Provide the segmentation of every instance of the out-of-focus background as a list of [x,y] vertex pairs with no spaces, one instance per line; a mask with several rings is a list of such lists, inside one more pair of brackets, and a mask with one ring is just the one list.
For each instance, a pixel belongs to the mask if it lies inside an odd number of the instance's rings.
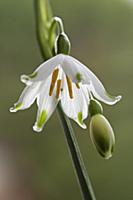
[[[32,125],[35,121],[37,108],[34,104],[31,109],[13,114],[9,113],[8,109],[18,98],[24,86],[19,80],[20,75],[24,73],[31,73],[42,60],[40,54],[36,39],[35,30],[33,0],[27,0],[19,1],[17,0],[0,0],[0,200],[40,200],[44,199],[53,200],[57,200],[61,199],[66,200],[80,200],[81,198],[77,182],[76,181],[63,133],[60,127],[56,112],[47,123],[42,134],[35,134],[32,130]],[[103,160],[96,152],[91,143],[89,136],[89,130],[83,131],[76,124],[72,122],[81,150],[87,169],[92,181],[96,195],[98,200],[133,200],[133,107],[132,103],[133,99],[133,20],[133,1],[123,0],[69,0],[65,1],[59,0],[51,0],[51,2],[55,15],[62,17],[65,23],[65,28],[72,42],[72,50],[71,54],[87,65],[100,78],[110,93],[115,95],[122,94],[123,98],[121,102],[114,106],[108,106],[104,105],[104,113],[112,124],[116,135],[116,148],[113,158],[107,161]],[[89,125],[89,119],[85,122]]]

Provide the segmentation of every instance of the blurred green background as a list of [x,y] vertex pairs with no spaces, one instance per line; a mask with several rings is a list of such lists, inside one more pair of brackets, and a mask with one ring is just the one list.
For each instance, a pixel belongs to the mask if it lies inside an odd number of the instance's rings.
[[[113,158],[107,161],[103,160],[96,152],[91,143],[89,136],[89,130],[83,131],[76,124],[72,122],[88,172],[91,178],[94,189],[98,200],[133,200],[133,135],[132,131],[133,123],[132,95],[133,75],[133,6],[132,1],[112,0],[69,0],[65,1],[59,0],[51,0],[52,7],[55,15],[62,17],[65,23],[65,29],[72,41],[72,50],[71,54],[90,67],[90,69],[97,74],[111,94],[123,94],[123,100],[113,107],[104,105],[104,113],[113,126],[116,136],[116,148]],[[7,158],[13,157],[15,170],[18,174],[17,180],[21,182],[19,192],[20,198],[15,198],[27,200],[33,199],[38,200],[44,199],[55,200],[59,199],[68,200],[80,200],[81,198],[78,186],[69,156],[64,136],[59,123],[56,111],[47,123],[42,134],[35,134],[32,130],[32,125],[35,121],[37,108],[35,104],[28,110],[13,114],[9,113],[8,109],[18,98],[24,86],[19,80],[20,75],[24,73],[31,73],[42,60],[36,40],[33,1],[29,0],[17,1],[19,0],[0,0],[0,102],[0,146],[7,151]],[[22,199],[21,192],[26,194]],[[89,127],[89,118],[86,122]],[[8,200],[10,200],[11,195],[9,195]]]

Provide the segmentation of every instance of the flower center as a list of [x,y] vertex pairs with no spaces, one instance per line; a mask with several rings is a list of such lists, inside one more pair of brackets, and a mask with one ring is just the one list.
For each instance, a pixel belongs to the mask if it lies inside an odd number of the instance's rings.
[[[55,94],[57,99],[58,99],[60,94],[62,82],[61,75],[59,73],[59,68],[55,68],[57,69],[53,69],[55,70],[53,71],[50,85],[49,92],[49,96],[53,96],[52,95],[56,84],[56,94]],[[72,81],[66,74],[66,79],[68,91],[69,92],[69,96],[72,100],[74,97],[73,92],[73,88]],[[78,82],[75,83],[75,84],[78,89],[80,89],[80,86]]]

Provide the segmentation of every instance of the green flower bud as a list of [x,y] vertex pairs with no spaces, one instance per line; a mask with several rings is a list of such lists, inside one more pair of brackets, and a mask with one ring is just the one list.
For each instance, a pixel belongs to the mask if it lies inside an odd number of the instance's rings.
[[110,124],[106,118],[102,115],[100,114],[96,114],[91,118],[90,127],[90,137],[96,149],[100,154],[100,155],[106,159],[109,159],[111,157],[114,150],[115,140],[115,138],[113,130]]
[[70,52],[70,49],[71,45],[67,35],[65,33],[61,33],[58,37],[56,43],[56,48],[57,54],[64,53],[62,54],[67,54],[67,56]]
[[89,108],[89,112],[91,116],[98,114],[102,114],[103,113],[103,109],[102,106],[97,100],[91,99],[90,101]]

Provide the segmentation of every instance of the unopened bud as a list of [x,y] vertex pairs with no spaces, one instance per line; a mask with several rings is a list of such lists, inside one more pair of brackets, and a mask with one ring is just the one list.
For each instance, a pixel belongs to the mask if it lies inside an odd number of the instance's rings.
[[67,54],[67,56],[70,52],[71,45],[68,37],[65,33],[61,33],[58,37],[56,43],[56,48],[57,54],[64,53],[62,54]]
[[97,100],[91,99],[90,101],[89,108],[89,112],[92,118],[93,115],[99,114],[102,114],[103,113],[103,109],[102,106]]
[[90,127],[90,137],[92,141],[92,142],[96,148],[96,149],[100,154],[100,155],[106,159],[108,159],[113,156],[112,155],[114,148],[115,142],[115,138],[113,130],[110,124],[106,118],[102,115],[100,114],[96,114],[91,118]]

